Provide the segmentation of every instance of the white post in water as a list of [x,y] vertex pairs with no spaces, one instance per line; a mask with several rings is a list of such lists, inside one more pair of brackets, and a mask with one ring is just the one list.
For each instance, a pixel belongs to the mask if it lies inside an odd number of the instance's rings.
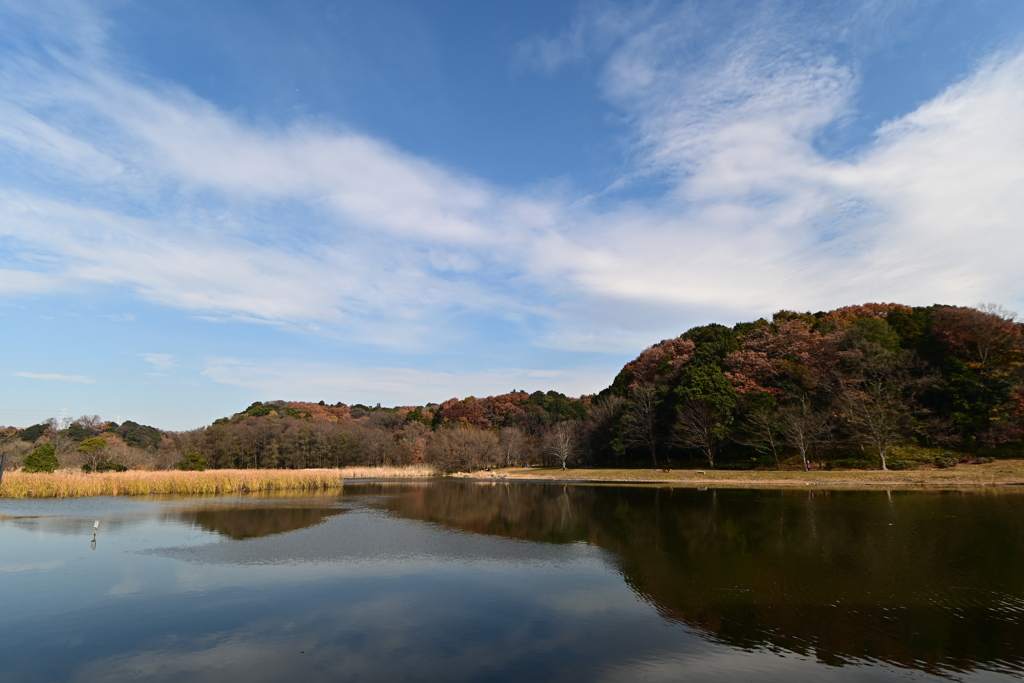
[[98,532],[99,524],[100,524],[99,520],[94,520],[94,533],[93,538],[91,542],[91,549],[95,550],[96,546],[96,537]]

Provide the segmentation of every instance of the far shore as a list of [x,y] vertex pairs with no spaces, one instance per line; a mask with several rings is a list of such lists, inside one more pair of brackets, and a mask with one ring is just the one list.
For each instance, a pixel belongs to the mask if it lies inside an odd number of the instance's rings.
[[[507,468],[450,475],[455,478],[477,481],[519,481],[666,486],[700,488],[786,488],[809,487],[841,490],[998,488],[1024,491],[1024,459],[1007,459],[983,464],[963,464],[944,469],[923,469],[892,471],[870,470],[767,470],[661,469],[561,468],[549,467]],[[436,476],[435,470],[425,464],[402,467],[354,467],[338,469],[272,470],[208,470],[200,472],[162,471],[136,471],[86,474],[75,470],[63,470],[50,474],[32,474],[15,471],[6,472],[0,485],[0,498],[56,498],[118,495],[123,496],[174,494],[192,495],[340,489],[346,481],[362,479],[416,479]]]
[[962,464],[946,469],[922,469],[891,471],[873,470],[759,470],[670,469],[607,469],[538,467],[498,469],[490,472],[483,471],[461,476],[475,479],[494,480],[573,482],[628,484],[647,484],[692,487],[740,488],[770,488],[811,487],[835,489],[941,488],[1010,487],[1024,487],[1024,459],[1008,459],[982,464]]

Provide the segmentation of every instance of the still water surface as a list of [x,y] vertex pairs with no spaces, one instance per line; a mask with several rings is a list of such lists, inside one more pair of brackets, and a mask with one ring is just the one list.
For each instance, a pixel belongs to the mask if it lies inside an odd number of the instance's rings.
[[[1000,492],[835,492],[674,489],[442,481],[347,484],[344,492],[320,495],[141,499],[0,500],[0,681],[433,680],[655,681],[698,680],[820,681],[1007,680],[1024,678],[1024,495]],[[94,548],[91,527],[101,521]]]

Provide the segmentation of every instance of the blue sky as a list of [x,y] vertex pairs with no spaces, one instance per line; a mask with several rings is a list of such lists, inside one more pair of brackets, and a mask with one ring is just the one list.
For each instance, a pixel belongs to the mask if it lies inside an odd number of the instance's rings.
[[598,391],[642,348],[699,324],[756,319],[782,308],[816,310],[869,301],[1002,305],[1022,311],[1024,184],[1024,4],[1016,0],[864,2],[242,2],[0,2],[0,423],[25,426],[60,413],[130,419],[171,429],[195,428],[258,400],[285,399],[394,405],[521,390],[554,389],[573,395]]

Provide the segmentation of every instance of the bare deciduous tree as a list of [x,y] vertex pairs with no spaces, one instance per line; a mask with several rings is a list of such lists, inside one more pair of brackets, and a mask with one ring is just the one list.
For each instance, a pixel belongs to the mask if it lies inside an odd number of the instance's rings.
[[437,430],[427,447],[426,456],[428,462],[445,472],[470,471],[495,464],[499,456],[498,436],[493,431],[477,429],[456,425]]
[[630,399],[623,416],[622,427],[622,436],[625,443],[631,445],[648,449],[654,467],[658,468],[656,431],[657,419],[657,391],[653,385],[640,385],[633,390]]
[[749,410],[742,428],[742,436],[736,438],[736,442],[753,448],[759,452],[766,455],[770,454],[775,462],[777,469],[781,468],[779,456],[783,446],[783,438],[777,413],[773,407],[763,406],[758,406]]
[[499,430],[499,441],[501,452],[501,459],[500,464],[504,467],[510,467],[517,463],[521,463],[524,461],[527,449],[526,436],[523,430],[517,427],[506,427]]
[[602,455],[610,451],[614,459],[614,464],[618,466],[622,448],[622,442],[618,431],[626,402],[624,398],[616,395],[608,395],[596,399],[588,412],[587,418],[581,427],[579,449],[578,455],[584,457],[592,464],[599,460]]
[[932,375],[920,372],[920,365],[915,356],[906,353],[881,355],[862,364],[859,374],[847,381],[840,395],[841,403],[846,421],[862,442],[875,450],[880,460],[881,468],[886,471],[888,453],[891,447],[903,442],[919,410],[915,398],[923,389],[933,383],[935,379]]
[[701,400],[686,400],[678,411],[677,418],[677,423],[673,431],[673,444],[685,448],[691,448],[700,451],[708,461],[710,467],[714,469],[714,461],[724,436],[722,420],[714,408],[709,402]]
[[785,444],[795,449],[800,454],[805,471],[810,470],[809,463],[815,451],[832,431],[831,415],[823,410],[815,409],[808,398],[804,396],[796,403],[783,409],[780,414],[780,427],[783,438]]
[[560,462],[563,470],[567,468],[567,462],[575,453],[579,423],[568,421],[562,421],[554,425],[548,438],[548,452]]

